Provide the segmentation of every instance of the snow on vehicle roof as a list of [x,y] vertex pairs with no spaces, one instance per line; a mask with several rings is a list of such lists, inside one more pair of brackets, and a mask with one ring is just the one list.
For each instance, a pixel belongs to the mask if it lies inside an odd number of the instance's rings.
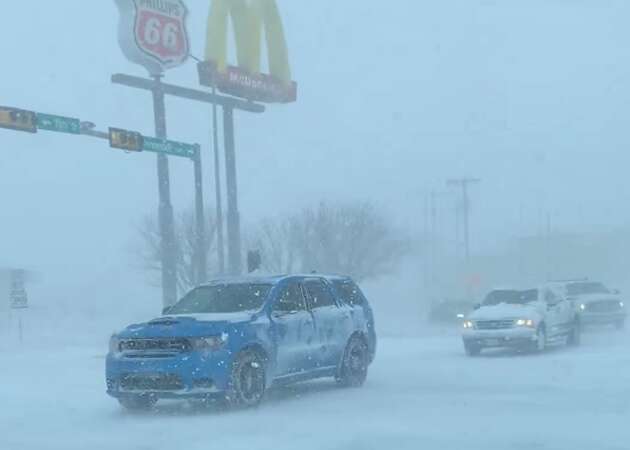
[[330,281],[339,281],[352,279],[348,276],[333,274],[310,273],[308,274],[298,274],[266,275],[250,275],[227,277],[221,278],[204,283],[199,286],[209,286],[225,284],[240,284],[244,283],[263,284],[276,284],[281,281],[295,278],[299,279],[306,278],[321,278]]

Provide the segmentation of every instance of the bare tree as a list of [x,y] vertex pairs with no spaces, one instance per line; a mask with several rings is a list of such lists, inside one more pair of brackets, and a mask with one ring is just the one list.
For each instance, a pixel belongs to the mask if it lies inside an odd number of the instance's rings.
[[281,272],[288,273],[297,270],[305,272],[315,271],[347,274],[361,280],[390,272],[396,267],[409,248],[409,242],[392,228],[387,218],[369,203],[330,205],[322,202],[318,207],[305,209],[299,213],[279,220],[267,220],[262,223],[251,243],[262,252],[263,268],[270,272]]
[[[179,292],[185,292],[195,285],[195,265],[197,237],[194,212],[189,209],[176,216],[175,230],[177,250],[177,279]],[[134,250],[142,264],[142,268],[150,274],[152,283],[159,283],[159,274],[161,270],[161,253],[159,224],[156,217],[151,214],[145,216],[138,227],[139,240],[134,246]],[[206,208],[207,237],[204,250],[209,255],[216,247],[216,222],[211,208]],[[209,257],[208,262],[207,273],[212,274],[216,273],[218,265],[215,258]]]

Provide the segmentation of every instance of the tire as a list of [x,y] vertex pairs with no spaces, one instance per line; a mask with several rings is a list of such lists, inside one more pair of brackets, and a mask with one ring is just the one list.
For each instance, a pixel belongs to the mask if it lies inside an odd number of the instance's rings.
[[363,385],[367,377],[369,361],[369,352],[367,343],[362,337],[356,336],[352,336],[348,342],[338,368],[338,373],[335,378],[338,384],[343,387],[359,387]]
[[615,327],[617,330],[621,330],[625,329],[625,320],[620,320],[615,323]]
[[536,341],[532,345],[531,350],[536,353],[541,353],[545,351],[546,345],[546,331],[545,327],[542,323],[537,329],[536,335],[537,337]]
[[464,343],[464,345],[465,351],[467,356],[473,357],[478,356],[481,352],[482,348],[478,345],[466,343]]
[[235,408],[251,408],[259,405],[263,399],[266,389],[266,359],[258,352],[254,350],[246,350],[239,353],[232,364],[231,374],[225,398],[228,407]]
[[122,397],[117,399],[123,408],[129,411],[146,411],[150,410],[154,407],[157,402],[157,398],[151,395],[136,395],[129,397]]
[[570,346],[574,346],[575,347],[580,345],[581,341],[581,326],[579,320],[576,319],[574,323],[573,327],[569,335],[567,340],[567,344]]

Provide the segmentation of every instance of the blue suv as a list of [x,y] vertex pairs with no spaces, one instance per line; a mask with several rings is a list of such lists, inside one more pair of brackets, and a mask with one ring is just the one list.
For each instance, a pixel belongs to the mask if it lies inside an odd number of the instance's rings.
[[194,288],[161,317],[145,323],[132,325],[112,336],[106,362],[107,393],[116,398],[126,409],[148,409],[160,398],[223,398],[232,406],[255,406],[261,401],[267,388],[274,384],[282,384],[323,377],[334,377],[340,385],[352,387],[362,385],[366,379],[368,366],[374,358],[376,343],[373,314],[367,300],[352,278],[338,276],[305,275],[261,278],[243,278],[217,281]]

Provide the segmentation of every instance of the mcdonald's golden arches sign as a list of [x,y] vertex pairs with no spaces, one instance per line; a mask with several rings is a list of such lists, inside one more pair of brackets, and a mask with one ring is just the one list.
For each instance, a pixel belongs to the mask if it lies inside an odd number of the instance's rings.
[[[281,17],[275,0],[213,0],[211,5],[207,30],[205,60],[198,65],[201,85],[217,87],[221,92],[255,101],[287,103],[295,101],[297,96],[297,84],[292,80],[286,41]],[[230,17],[233,25],[237,57],[237,65],[230,65],[227,60]],[[263,31],[268,52],[269,75],[261,73],[261,57]]]

